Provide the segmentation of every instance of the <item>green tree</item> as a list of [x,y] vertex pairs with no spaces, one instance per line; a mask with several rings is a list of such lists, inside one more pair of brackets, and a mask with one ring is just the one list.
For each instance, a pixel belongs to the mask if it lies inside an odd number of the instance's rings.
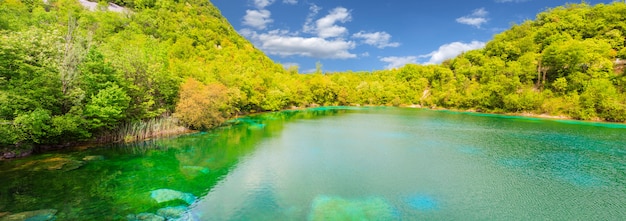
[[92,96],[90,102],[86,104],[84,114],[85,117],[89,126],[92,130],[113,129],[119,124],[121,120],[125,119],[127,110],[131,99],[122,88],[114,84],[113,84],[100,91],[97,94]]

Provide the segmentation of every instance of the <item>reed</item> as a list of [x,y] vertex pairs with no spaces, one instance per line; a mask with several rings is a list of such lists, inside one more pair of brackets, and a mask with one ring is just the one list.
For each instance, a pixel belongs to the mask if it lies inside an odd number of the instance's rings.
[[180,125],[177,118],[170,116],[161,117],[147,120],[123,123],[114,130],[103,133],[98,139],[98,142],[109,143],[126,143],[145,140],[152,138],[162,137],[180,134],[189,132],[189,129]]

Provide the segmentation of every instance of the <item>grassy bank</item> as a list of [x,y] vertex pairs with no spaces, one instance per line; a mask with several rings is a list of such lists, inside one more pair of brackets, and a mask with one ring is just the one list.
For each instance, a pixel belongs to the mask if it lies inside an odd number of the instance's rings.
[[51,150],[55,150],[75,147],[79,146],[85,148],[102,144],[121,143],[127,143],[184,134],[193,132],[194,131],[181,125],[179,121],[175,117],[167,116],[148,120],[124,123],[113,130],[100,133],[96,138],[91,140],[75,141],[52,145],[40,145],[34,144],[9,146],[9,147],[0,148],[0,160],[7,159],[25,157],[35,153],[39,153]]

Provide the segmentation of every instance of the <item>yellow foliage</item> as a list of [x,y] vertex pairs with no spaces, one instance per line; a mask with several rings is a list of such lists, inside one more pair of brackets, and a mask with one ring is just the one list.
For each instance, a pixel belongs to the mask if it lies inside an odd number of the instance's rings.
[[214,83],[206,85],[192,78],[188,78],[183,84],[180,89],[179,95],[180,99],[176,107],[176,116],[185,124],[190,127],[198,129],[209,128],[218,126],[226,120],[231,115],[230,111],[230,107],[228,103],[228,88],[220,83]]

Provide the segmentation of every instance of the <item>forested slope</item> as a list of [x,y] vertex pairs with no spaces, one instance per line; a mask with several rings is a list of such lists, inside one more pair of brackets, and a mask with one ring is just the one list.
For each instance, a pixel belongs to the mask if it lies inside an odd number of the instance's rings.
[[100,139],[110,141],[131,141],[182,125],[193,128],[211,128],[238,114],[314,105],[416,105],[500,113],[523,113],[559,115],[585,120],[626,121],[625,76],[622,59],[626,59],[626,4],[595,5],[573,4],[549,10],[496,36],[483,49],[467,52],[440,65],[408,65],[399,69],[364,72],[298,74],[296,69],[287,71],[272,61],[237,33],[210,2],[199,0],[182,1],[168,0],[129,0],[115,2],[129,8],[129,12],[85,11],[75,0],[39,1],[5,0],[0,3],[0,145],[16,148]]
[[408,65],[399,69],[357,74],[343,73],[326,76],[336,98],[329,103],[350,104],[418,104],[428,107],[438,107],[501,113],[519,113],[542,114],[563,116],[584,120],[598,120],[618,122],[626,122],[626,96],[625,92],[626,78],[624,67],[626,56],[625,40],[626,32],[626,3],[616,2],[609,5],[599,5],[573,4],[555,8],[539,14],[535,20],[515,25],[508,30],[494,36],[484,49],[469,51],[440,65]]
[[[286,75],[285,71],[237,34],[216,8],[208,1],[183,1],[163,0],[133,4],[131,10],[125,13],[108,12],[103,10],[87,11],[76,0],[40,1],[5,0],[0,2],[0,145],[61,144],[73,141],[100,139],[119,141],[120,139],[133,140],[137,133],[154,133],[144,128],[154,126],[136,122],[153,122],[157,127],[177,123],[170,117],[175,110],[181,84],[188,79],[194,79],[204,86],[230,89],[216,91],[210,96],[227,97],[229,104],[219,102],[215,108],[225,109],[222,118],[232,113],[263,109],[264,94],[275,85],[281,75]],[[190,122],[194,126],[200,127],[211,126],[215,124],[200,125]]]

